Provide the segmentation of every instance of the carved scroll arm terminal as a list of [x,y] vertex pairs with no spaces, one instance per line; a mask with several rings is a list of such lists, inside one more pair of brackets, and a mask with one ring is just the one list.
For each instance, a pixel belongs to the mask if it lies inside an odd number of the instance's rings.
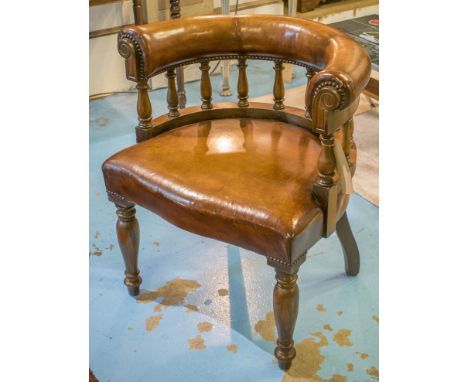
[[119,32],[118,41],[118,50],[121,56],[125,58],[126,72],[126,78],[137,83],[138,95],[137,109],[138,117],[138,124],[136,128],[138,141],[149,138],[151,134],[150,135],[152,116],[152,106],[149,98],[148,89],[148,79],[146,73],[146,68],[142,42],[136,34],[129,30]]
[[146,80],[146,66],[144,54],[144,46],[139,36],[131,30],[127,29],[120,32],[118,36],[118,50],[120,55],[125,59],[126,73],[127,80],[128,79],[135,82]]

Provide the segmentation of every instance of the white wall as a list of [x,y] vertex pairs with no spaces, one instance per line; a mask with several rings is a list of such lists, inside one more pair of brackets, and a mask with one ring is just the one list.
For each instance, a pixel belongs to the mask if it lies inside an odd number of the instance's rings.
[[[89,39],[89,95],[111,92],[135,89],[135,83],[126,80],[124,59],[119,54],[117,50],[117,34]],[[133,23],[133,17],[132,0],[122,2],[90,7],[89,19],[90,31],[108,28]],[[378,5],[337,13],[315,20],[324,23],[338,22],[346,19],[378,13]],[[283,2],[279,0],[276,3],[255,8],[239,11],[238,14],[283,14]],[[185,72],[185,81],[192,81],[200,78],[199,64],[187,66]],[[163,74],[152,78],[151,84],[152,88],[166,87],[166,80]],[[213,0],[214,8],[220,7],[220,0]],[[240,0],[239,3],[244,3],[251,0]],[[235,0],[231,0],[229,4],[235,4]],[[183,16],[184,7],[180,10]]]
[[[115,91],[127,90],[134,87],[134,83],[125,79],[125,65],[124,60],[119,54],[117,50],[117,34],[89,39],[89,95]],[[92,31],[134,23],[133,16],[132,1],[120,2],[90,7],[89,12],[89,30]]]
[[[117,50],[117,34],[112,35],[95,38],[89,40],[89,94],[92,95],[103,93],[119,91],[123,91],[135,88],[135,83],[125,79],[125,65],[124,60],[119,54]],[[105,5],[90,7],[90,31],[108,28],[133,23],[133,10],[131,1],[125,1],[122,3],[116,3]],[[283,14],[283,6],[281,0],[276,3],[239,12],[239,14]],[[192,81],[200,77],[199,65],[189,65],[185,71],[185,81]],[[166,80],[164,75],[158,75],[152,79],[151,87],[156,88],[166,86]],[[220,6],[220,0],[215,0],[215,7]],[[182,6],[181,12],[183,16],[184,9]],[[239,2],[245,2],[249,0],[242,0]],[[235,5],[235,0],[230,2]]]

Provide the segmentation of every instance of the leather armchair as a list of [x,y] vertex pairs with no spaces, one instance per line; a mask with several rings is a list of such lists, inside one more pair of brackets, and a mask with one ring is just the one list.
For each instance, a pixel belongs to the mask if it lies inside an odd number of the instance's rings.
[[[346,209],[352,189],[351,179],[356,163],[356,148],[353,141],[353,114],[358,106],[359,96],[369,80],[371,67],[369,57],[362,47],[342,33],[324,25],[292,17],[255,15],[251,16],[213,16],[182,19],[125,28],[118,36],[118,50],[125,59],[127,79],[137,82],[139,123],[136,129],[137,144],[114,155],[102,165],[109,199],[117,205],[117,233],[125,264],[125,282],[131,295],[138,295],[141,282],[137,263],[139,232],[134,205],[139,205],[154,212],[182,229],[243,247],[266,257],[267,263],[275,268],[277,283],[272,294],[278,338],[275,354],[282,368],[287,369],[295,355],[293,335],[298,309],[297,273],[309,249],[318,241],[336,231],[343,249],[347,275],[356,275],[359,271],[359,253],[346,216]],[[238,102],[212,104],[209,61],[237,58],[239,71]],[[250,58],[274,61],[273,104],[252,103],[248,101],[247,63]],[[200,89],[202,105],[180,109],[175,84],[175,68],[200,61],[201,78]],[[305,109],[284,106],[283,61],[307,68],[308,85],[305,94]],[[147,83],[150,77],[165,71],[168,81],[168,114],[153,118]]]

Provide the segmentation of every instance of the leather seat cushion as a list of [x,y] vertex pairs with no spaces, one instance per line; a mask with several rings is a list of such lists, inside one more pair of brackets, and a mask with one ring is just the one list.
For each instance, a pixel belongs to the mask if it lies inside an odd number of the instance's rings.
[[224,241],[256,252],[289,264],[320,239],[323,223],[323,215],[319,206],[312,196],[312,187],[317,175],[316,167],[321,145],[317,136],[301,128],[281,122],[261,119],[220,119],[186,125],[167,132],[123,150],[105,161],[103,169],[107,190],[123,197],[158,214],[175,225],[194,233]]

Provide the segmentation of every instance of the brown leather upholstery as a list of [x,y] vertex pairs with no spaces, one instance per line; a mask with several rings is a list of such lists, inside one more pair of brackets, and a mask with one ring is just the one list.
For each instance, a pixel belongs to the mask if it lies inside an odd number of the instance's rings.
[[[127,77],[134,80],[140,64],[145,78],[165,70],[168,66],[202,57],[209,57],[232,54],[258,55],[282,58],[313,66],[319,73],[311,79],[308,94],[309,98],[321,80],[338,79],[347,93],[341,108],[345,108],[353,102],[367,84],[370,72],[370,60],[365,50],[345,34],[325,25],[308,20],[290,17],[271,15],[256,15],[246,16],[209,16],[186,18],[182,20],[172,20],[144,25],[126,27],[122,32],[136,41],[141,52],[142,63],[127,62]],[[121,54],[128,57],[130,52],[123,52],[129,48],[123,47]]]
[[[139,226],[135,214],[135,203],[157,213],[165,219],[186,230],[246,248],[268,257],[268,264],[275,268],[277,282],[272,295],[278,339],[274,353],[281,368],[287,371],[295,355],[293,333],[298,310],[297,271],[305,260],[307,250],[320,239],[336,232],[345,256],[345,270],[348,275],[358,275],[360,262],[358,250],[345,213],[351,191],[349,175],[355,165],[356,152],[352,138],[354,127],[352,117],[359,100],[358,96],[370,76],[370,60],[364,49],[340,32],[314,22],[280,16],[215,16],[179,20],[125,28],[118,35],[118,50],[126,60],[127,78],[137,82],[139,123],[136,130],[139,143],[114,155],[102,165],[109,198],[117,205],[117,234],[125,263],[125,283],[131,296],[138,295],[141,282],[138,265]],[[208,61],[230,59],[239,59],[238,94],[239,102],[235,104],[213,104]],[[273,105],[249,104],[246,61],[253,59],[274,60]],[[306,66],[309,79],[305,96],[306,114],[298,109],[284,106],[284,87],[281,74],[283,61]],[[201,62],[200,90],[202,105],[179,111],[175,68],[193,62]],[[169,115],[153,119],[147,81],[152,75],[167,70]]]
[[286,123],[259,119],[220,119],[196,123],[175,129],[126,149],[109,158],[103,165],[103,170],[107,189],[153,211],[179,227],[198,234],[218,239],[288,263],[309,249],[321,236],[323,217],[322,211],[312,197],[312,186],[317,176],[316,168],[320,149],[320,142],[314,134]]

